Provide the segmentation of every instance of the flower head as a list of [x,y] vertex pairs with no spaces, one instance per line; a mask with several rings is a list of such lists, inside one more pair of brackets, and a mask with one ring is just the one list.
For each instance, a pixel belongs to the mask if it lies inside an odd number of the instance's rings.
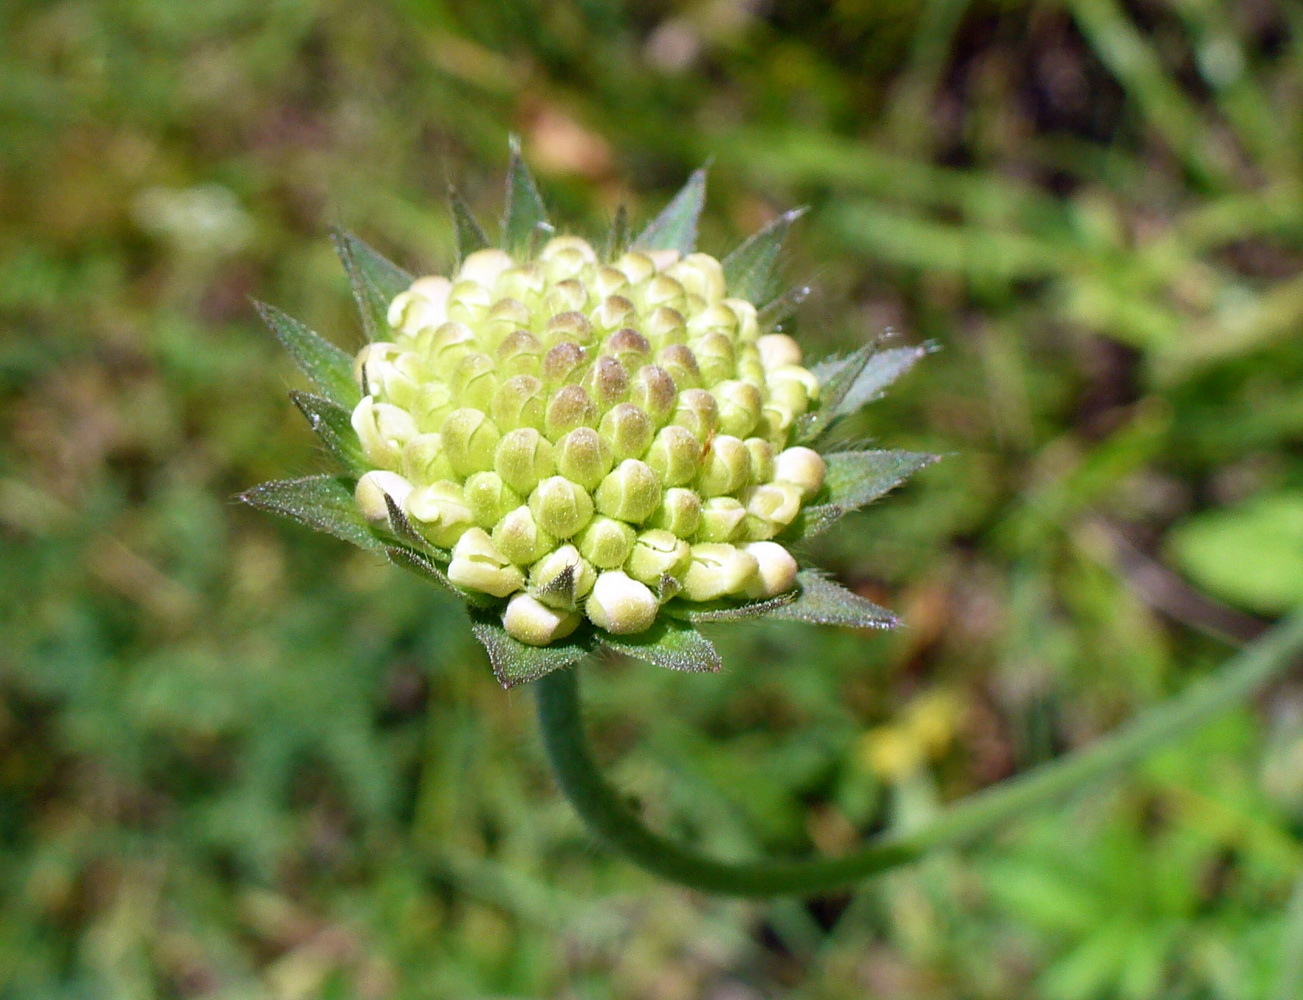
[[718,660],[693,623],[764,615],[857,626],[890,626],[892,615],[799,566],[791,546],[896,485],[933,457],[905,452],[829,450],[827,431],[919,360],[926,348],[865,349],[807,369],[798,343],[776,328],[793,296],[769,296],[770,275],[783,235],[798,213],[787,213],[722,260],[693,249],[705,175],[699,171],[661,215],[630,243],[618,223],[602,249],[579,237],[553,235],[535,185],[514,150],[502,247],[493,247],[454,194],[460,262],[450,273],[413,279],[350,235],[336,238],[362,312],[370,342],[351,359],[284,315],[264,306],[264,316],[323,394],[294,397],[346,470],[346,475],[267,484],[244,497],[380,552],[462,595],[504,684],[530,679],[603,644],[676,669],[714,669]]

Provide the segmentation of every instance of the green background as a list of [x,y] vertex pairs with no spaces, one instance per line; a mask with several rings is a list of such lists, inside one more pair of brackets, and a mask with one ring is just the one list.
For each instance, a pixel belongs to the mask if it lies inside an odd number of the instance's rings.
[[901,612],[907,627],[886,636],[774,623],[714,629],[727,670],[705,678],[612,661],[584,668],[598,750],[653,824],[726,856],[844,850],[869,831],[923,821],[949,800],[1082,745],[1206,672],[1303,595],[1303,22],[1299,6],[1267,0],[710,2],[693,4],[14,0],[0,7],[0,400],[0,997],[11,998],[459,998],[1249,1000],[1303,996],[1303,690],[1297,676],[1129,777],[839,897],[765,904],[711,899],[660,883],[601,851],[549,785],[527,691],[497,688],[457,606],[375,558],[233,502],[250,484],[327,467],[285,391],[301,383],[245,298],[267,299],[349,348],[361,333],[326,231],[342,222],[412,271],[446,268],[453,244],[443,191],[453,180],[486,222],[499,213],[508,132],[519,132],[556,219],[595,233],[622,202],[644,221],[701,161],[713,162],[702,249],[721,253],[784,208],[810,204],[785,253],[785,275],[815,288],[798,321],[810,357],[849,348],[884,330],[941,347],[859,420],[858,436],[949,457],[810,548],[848,586]]

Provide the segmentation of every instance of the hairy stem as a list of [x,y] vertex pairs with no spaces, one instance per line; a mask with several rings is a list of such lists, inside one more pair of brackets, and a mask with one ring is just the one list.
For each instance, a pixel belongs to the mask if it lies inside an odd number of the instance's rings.
[[648,830],[601,774],[590,748],[581,719],[577,669],[559,670],[537,681],[539,719],[547,754],[561,788],[588,826],[606,843],[649,871],[701,891],[740,896],[811,895],[841,889],[912,860],[932,849],[964,843],[1077,788],[1133,762],[1180,737],[1223,710],[1240,703],[1291,666],[1303,649],[1303,612],[1297,612],[1226,662],[1217,673],[1152,709],[1099,742],[958,802],[929,824],[905,833],[888,832],[871,838],[856,853],[834,858],[732,862],[712,859]]

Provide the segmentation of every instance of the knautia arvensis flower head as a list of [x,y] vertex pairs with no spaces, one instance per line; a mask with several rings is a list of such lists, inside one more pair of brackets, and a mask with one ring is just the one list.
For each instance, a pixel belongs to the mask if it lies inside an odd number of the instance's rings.
[[861,627],[891,626],[892,615],[798,564],[795,544],[883,493],[932,460],[927,454],[830,447],[833,424],[869,401],[926,353],[926,348],[868,346],[848,356],[806,367],[800,346],[779,328],[800,295],[770,295],[772,270],[786,230],[799,213],[787,213],[721,260],[693,247],[706,179],[701,171],[639,236],[628,239],[622,214],[602,244],[553,231],[534,183],[513,146],[501,246],[494,247],[454,193],[459,263],[446,274],[413,278],[348,234],[336,234],[336,245],[353,284],[369,343],[351,357],[269,306],[262,313],[322,394],[295,393],[294,399],[344,468],[344,475],[268,483],[244,498],[377,551],[462,596],[503,683],[530,680],[604,645],[679,670],[717,669],[719,660],[695,623],[765,616]]

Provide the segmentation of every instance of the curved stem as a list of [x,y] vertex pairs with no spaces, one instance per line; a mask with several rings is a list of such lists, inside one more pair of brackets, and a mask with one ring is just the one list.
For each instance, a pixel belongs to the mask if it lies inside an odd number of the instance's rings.
[[577,670],[559,670],[537,681],[539,719],[547,754],[559,784],[581,817],[606,843],[653,873],[702,891],[741,896],[811,895],[840,889],[912,860],[932,849],[966,842],[1086,783],[1133,762],[1186,733],[1225,708],[1241,702],[1291,666],[1303,648],[1303,612],[1297,612],[1226,662],[1219,672],[1147,712],[1100,742],[960,801],[928,825],[905,833],[886,833],[870,838],[858,851],[842,857],[776,861],[730,862],[708,858],[647,829],[602,775],[592,755],[581,719]]

